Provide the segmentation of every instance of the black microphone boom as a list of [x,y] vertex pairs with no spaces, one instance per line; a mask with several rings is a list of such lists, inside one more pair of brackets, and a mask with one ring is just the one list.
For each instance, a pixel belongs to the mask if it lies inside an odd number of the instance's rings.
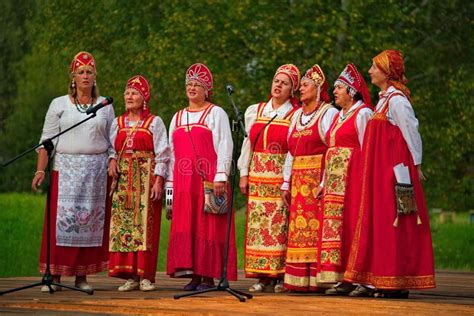
[[111,97],[105,97],[105,99],[101,102],[91,107],[90,107],[86,110],[86,114],[91,114],[91,113],[95,115],[98,110],[108,105],[113,103],[113,98]]

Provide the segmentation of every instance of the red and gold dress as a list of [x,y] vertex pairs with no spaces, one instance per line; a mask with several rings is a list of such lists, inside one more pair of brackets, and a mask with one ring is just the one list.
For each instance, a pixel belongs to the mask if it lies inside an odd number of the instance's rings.
[[341,113],[333,122],[326,136],[326,140],[329,147],[326,153],[325,162],[322,222],[322,233],[320,243],[320,270],[318,276],[318,283],[336,283],[342,281],[349,253],[353,233],[356,221],[356,211],[358,203],[358,191],[359,173],[358,166],[361,148],[357,119],[359,112],[369,108],[359,100],[359,105],[354,105],[344,117]]
[[151,201],[150,194],[156,177],[154,173],[156,163],[153,134],[150,130],[150,126],[156,116],[151,115],[138,122],[135,128],[126,124],[126,115],[117,118],[118,130],[114,146],[116,151],[120,156],[118,163],[120,174],[117,183],[117,188],[112,197],[109,248],[109,276],[129,279],[136,275],[154,282],[156,270],[160,232],[161,212],[161,200]]
[[[400,94],[404,97],[399,90],[394,90],[386,99],[386,103],[379,107],[367,126],[362,154],[361,195],[361,201],[360,206],[357,210],[357,222],[348,265],[344,276],[347,281],[373,285],[379,289],[419,289],[435,287],[434,267],[431,237],[428,214],[423,192],[413,158],[399,127],[389,122],[387,115],[390,98]],[[408,167],[415,197],[418,214],[403,215],[399,216],[398,225],[394,227],[394,221],[397,216],[395,189],[396,182],[393,167],[401,163]],[[391,106],[401,105],[395,103]]]
[[283,166],[288,149],[287,142],[287,136],[292,117],[297,107],[293,105],[283,118],[272,118],[262,115],[267,102],[258,104],[257,118],[250,130],[249,136],[253,154],[250,162],[248,180],[248,197],[245,242],[245,267],[246,276],[255,278],[266,277],[280,278],[285,271],[285,262],[288,228],[288,210],[284,207],[280,188],[283,182]]
[[304,126],[301,120],[302,112],[298,113],[296,124],[289,136],[288,141],[289,152],[293,157],[291,173],[291,201],[289,215],[289,226],[286,259],[286,268],[284,280],[284,287],[290,290],[302,292],[313,291],[317,290],[318,256],[318,244],[321,234],[321,220],[322,216],[320,200],[316,196],[321,180],[324,155],[327,149],[325,135],[321,122],[328,109],[332,108],[337,113],[331,104],[323,103],[321,107]]

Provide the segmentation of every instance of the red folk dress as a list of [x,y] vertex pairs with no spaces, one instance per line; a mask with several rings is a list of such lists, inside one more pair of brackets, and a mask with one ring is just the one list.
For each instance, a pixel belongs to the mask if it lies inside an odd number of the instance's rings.
[[[434,267],[431,236],[428,215],[424,195],[412,157],[399,127],[390,123],[387,118],[388,105],[391,97],[401,92],[395,92],[387,98],[387,102],[375,113],[369,122],[366,130],[362,156],[361,199],[355,233],[345,278],[347,281],[373,285],[379,289],[419,289],[435,287]],[[403,215],[399,216],[397,228],[393,224],[397,215],[395,193],[395,178],[393,167],[401,162],[409,167],[411,181],[413,185],[418,214]],[[417,215],[421,220],[421,224],[417,224]]]
[[356,122],[357,115],[363,109],[368,107],[362,103],[342,120],[338,114],[325,137],[329,147],[326,153],[325,162],[325,175],[323,198],[323,208],[322,231],[320,249],[320,269],[317,282],[324,283],[334,283],[342,281],[348,258],[354,229],[356,221],[356,211],[358,203],[358,190],[359,174],[358,165],[360,157],[360,144]]
[[287,136],[292,117],[296,109],[295,105],[283,119],[275,119],[269,124],[271,119],[262,115],[266,103],[259,103],[256,122],[252,125],[249,135],[253,153],[249,167],[248,186],[248,196],[245,243],[245,269],[246,277],[258,278],[263,277],[270,277],[277,278],[282,277],[285,270],[285,262],[288,228],[288,210],[284,207],[280,188],[283,182],[283,166],[288,149],[287,142]]
[[321,181],[325,153],[327,149],[325,136],[321,126],[321,121],[325,113],[332,105],[324,103],[321,108],[309,122],[307,127],[297,128],[301,113],[296,124],[289,137],[288,142],[289,151],[294,158],[291,175],[291,201],[289,215],[289,225],[284,285],[287,289],[300,292],[317,291],[318,257],[318,244],[321,234],[321,225],[322,213],[320,200],[315,197]]
[[[138,124],[134,131],[125,124],[125,116],[119,116],[118,121],[118,133],[114,144],[117,154],[123,151],[118,162],[121,173],[117,186],[117,190],[113,195],[112,201],[109,248],[109,276],[127,279],[137,275],[154,282],[156,271],[160,233],[161,213],[161,200],[151,201],[150,196],[151,189],[154,184],[156,176],[154,175],[155,163],[153,136],[149,128],[155,116],[150,115]],[[133,138],[133,142],[128,142],[131,146],[124,146],[125,142]]]
[[[214,105],[210,104],[203,112],[197,124],[182,125],[182,116],[186,114],[185,110],[179,111],[176,118],[176,127],[172,134],[173,139],[175,160],[173,174],[173,200],[172,215],[167,258],[167,274],[173,277],[189,277],[193,275],[215,278],[221,278],[226,237],[227,221],[227,214],[220,215],[205,213],[203,209],[204,205],[203,181],[195,166],[198,166],[205,175],[207,181],[213,182],[216,174],[217,155],[213,142],[212,131],[205,124],[206,118]],[[227,271],[228,280],[237,280],[237,273],[234,222],[232,222],[230,236],[229,253]]]

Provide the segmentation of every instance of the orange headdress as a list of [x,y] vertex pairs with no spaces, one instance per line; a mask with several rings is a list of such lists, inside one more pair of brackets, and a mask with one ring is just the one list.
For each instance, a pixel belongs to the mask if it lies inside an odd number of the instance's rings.
[[402,54],[397,50],[385,50],[373,58],[373,61],[379,69],[387,75],[389,84],[393,86],[404,93],[407,98],[410,99],[410,90],[406,87],[407,79],[405,73],[403,58]]

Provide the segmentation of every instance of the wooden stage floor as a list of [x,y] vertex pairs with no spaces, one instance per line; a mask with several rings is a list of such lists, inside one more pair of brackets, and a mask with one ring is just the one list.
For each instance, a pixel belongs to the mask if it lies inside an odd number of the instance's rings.
[[[474,273],[442,271],[437,271],[437,288],[432,290],[412,291],[409,299],[390,299],[330,297],[319,294],[300,294],[286,293],[282,294],[262,293],[242,303],[226,292],[213,292],[177,300],[173,299],[174,294],[184,293],[181,289],[187,281],[182,279],[171,279],[161,272],[157,274],[158,291],[144,293],[139,291],[121,293],[116,290],[122,281],[101,275],[91,276],[88,281],[95,289],[94,295],[89,295],[65,289],[53,294],[41,293],[39,287],[29,289],[0,296],[0,315],[23,314],[48,315],[62,315],[66,314],[83,315],[152,315],[157,314],[174,315],[196,314],[207,315],[306,315],[322,313],[329,314],[375,314],[404,315],[474,315]],[[0,278],[0,291],[31,284],[41,279],[36,277]],[[254,281],[241,277],[239,281],[231,282],[231,287],[245,292]],[[73,278],[64,278],[65,284],[73,285]]]

